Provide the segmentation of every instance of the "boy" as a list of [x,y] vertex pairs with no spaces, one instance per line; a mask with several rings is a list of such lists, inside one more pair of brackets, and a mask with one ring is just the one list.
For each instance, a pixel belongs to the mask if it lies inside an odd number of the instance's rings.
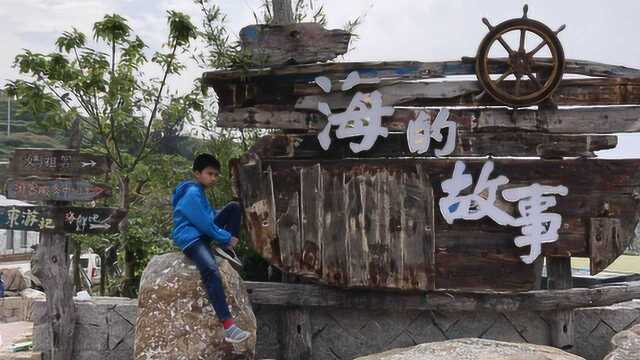
[[[251,334],[239,328],[232,319],[226,299],[217,263],[209,245],[212,240],[221,249],[232,249],[238,242],[241,220],[241,208],[237,202],[230,203],[218,212],[211,207],[204,191],[208,187],[215,185],[220,173],[220,162],[213,156],[209,154],[200,154],[193,162],[193,175],[196,180],[184,181],[177,186],[173,193],[173,228],[172,235],[174,242],[183,252],[190,259],[195,263],[201,275],[203,283],[210,301],[218,318],[223,323],[225,340],[231,343],[238,343],[247,339]],[[216,252],[230,260],[235,261],[223,251]]]

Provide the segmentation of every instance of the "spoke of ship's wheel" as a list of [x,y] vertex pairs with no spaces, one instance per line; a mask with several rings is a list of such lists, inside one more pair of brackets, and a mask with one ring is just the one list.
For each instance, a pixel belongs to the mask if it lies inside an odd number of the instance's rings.
[[502,37],[503,36],[498,36],[497,39],[502,45],[508,53],[510,55],[512,55],[514,52]]
[[521,29],[520,32],[520,37],[519,52],[524,52],[525,50],[525,43],[526,31],[525,29]]
[[527,56],[532,57],[545,46],[548,44],[544,41],[542,41],[538,46],[531,51],[532,52],[527,53]]
[[527,73],[527,76],[535,83],[538,88],[542,89],[543,87],[543,86],[540,82],[536,77],[535,75],[531,73]]
[[506,79],[509,75],[513,74],[513,70],[509,69],[511,70],[509,70],[498,78],[495,82],[496,85],[500,84],[502,81]]

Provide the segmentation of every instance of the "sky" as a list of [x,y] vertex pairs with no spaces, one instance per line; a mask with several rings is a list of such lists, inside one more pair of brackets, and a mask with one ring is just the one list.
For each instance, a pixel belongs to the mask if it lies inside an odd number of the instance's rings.
[[[554,29],[565,23],[568,27],[559,35],[567,58],[581,59],[640,68],[640,48],[637,44],[638,28],[635,20],[640,12],[640,0],[601,1],[597,0],[446,0],[314,0],[315,5],[325,5],[330,28],[341,28],[350,18],[363,17],[363,23],[357,31],[359,36],[354,49],[339,61],[411,60],[418,61],[456,60],[464,56],[474,56],[478,45],[487,31],[480,18],[487,17],[493,25],[512,17],[521,17],[524,3],[529,3],[529,17],[543,22]],[[200,21],[200,14],[197,6],[189,0],[0,0],[0,31],[2,41],[0,55],[0,87],[8,80],[18,77],[17,70],[11,67],[14,57],[23,49],[41,52],[54,51],[53,43],[62,32],[74,27],[90,35],[92,25],[106,14],[117,13],[127,18],[131,27],[153,50],[159,49],[165,41],[167,32],[166,10],[176,10],[188,13],[196,23]],[[237,35],[242,27],[254,23],[253,11],[259,11],[261,0],[214,0],[228,16],[228,24],[233,37]],[[620,136],[618,149],[599,154],[608,157],[640,157],[640,137],[633,135]],[[181,76],[168,79],[172,89],[186,89],[204,70],[191,65]],[[155,74],[152,68],[148,73]]]

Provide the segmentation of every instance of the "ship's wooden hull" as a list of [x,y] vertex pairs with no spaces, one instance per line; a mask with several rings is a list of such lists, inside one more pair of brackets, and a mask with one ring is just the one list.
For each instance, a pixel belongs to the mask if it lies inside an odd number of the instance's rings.
[[[599,272],[615,260],[634,239],[638,222],[638,196],[640,188],[639,160],[602,160],[594,159],[552,160],[496,159],[492,178],[503,174],[511,180],[504,188],[534,184],[567,186],[569,195],[556,197],[557,205],[546,211],[562,215],[562,224],[557,242],[542,245],[542,254],[534,264],[525,264],[519,257],[529,252],[529,247],[516,248],[513,239],[521,234],[521,228],[499,225],[487,218],[475,221],[457,220],[449,225],[440,213],[438,201],[445,196],[440,185],[452,175],[456,159],[406,159],[308,160],[261,158],[255,150],[234,165],[251,240],[255,249],[274,265],[286,272],[314,279],[322,283],[344,287],[380,288],[413,290],[452,289],[526,290],[535,288],[539,278],[543,256],[574,257],[590,257],[593,273]],[[467,171],[476,180],[486,159],[466,159]],[[517,216],[517,206],[497,196],[496,206]]]

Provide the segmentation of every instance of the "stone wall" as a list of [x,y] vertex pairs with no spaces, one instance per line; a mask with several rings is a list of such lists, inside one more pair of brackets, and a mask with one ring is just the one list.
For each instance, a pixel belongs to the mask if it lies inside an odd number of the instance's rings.
[[[76,320],[73,360],[129,360],[133,358],[134,330],[137,311],[137,301],[124,298],[107,298],[95,297],[89,302],[76,302],[77,322]],[[42,352],[46,360],[49,348],[49,333],[47,323],[47,313],[45,301],[40,300],[33,303],[32,319],[34,324],[33,337],[34,351]]]
[[22,297],[16,296],[8,297],[0,298],[0,324],[5,323],[23,321],[25,320],[25,301]]
[[20,296],[15,296],[0,298],[0,324],[4,323],[24,321],[31,321],[32,304],[34,300],[40,298],[40,299],[44,298],[44,294],[38,291],[31,289],[26,289],[21,292]]
[[[426,311],[397,313],[382,311],[367,311],[344,309],[313,308],[311,312],[311,323],[313,335],[313,359],[349,359],[394,348],[412,346],[420,343],[472,337],[511,342],[524,342],[545,345],[550,344],[547,324],[540,314],[531,312],[515,313],[453,313]],[[95,298],[94,303],[77,303],[78,321],[76,328],[76,347],[74,359],[109,360],[133,360],[133,335],[137,305],[135,300],[104,298]],[[588,360],[601,360],[611,349],[610,340],[615,334],[640,323],[640,299],[608,307],[577,309],[575,314],[576,338],[574,353]],[[257,359],[279,359],[279,347],[278,338],[280,319],[277,307],[253,305],[258,322]],[[47,338],[44,302],[34,302],[34,345],[37,351],[46,351]]]
[[[409,347],[421,343],[471,337],[510,342],[524,342],[542,345],[550,345],[548,326],[541,314],[531,312],[503,313],[452,313],[428,311],[424,312],[410,311],[402,313],[394,313],[383,311],[364,311],[345,309],[335,309],[315,308],[310,312],[312,332],[313,359],[352,359],[356,357],[401,347]],[[581,309],[575,311],[575,346],[572,352],[589,360],[601,360],[610,350],[609,342],[613,335],[640,322],[640,300],[608,307]],[[260,358],[279,358],[278,332],[279,320],[278,309],[264,306],[253,306],[258,320],[258,346],[256,350]]]

